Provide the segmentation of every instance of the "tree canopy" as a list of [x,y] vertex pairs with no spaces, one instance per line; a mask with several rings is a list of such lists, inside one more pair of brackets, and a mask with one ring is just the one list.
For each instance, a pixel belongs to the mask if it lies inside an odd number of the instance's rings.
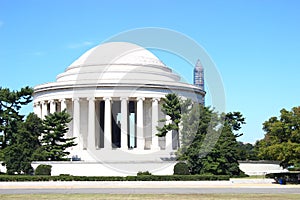
[[21,173],[30,174],[34,171],[31,166],[32,156],[36,150],[41,146],[39,139],[43,130],[42,120],[34,114],[30,113],[27,117],[25,122],[19,122],[18,124],[17,133],[15,134],[16,140],[15,142],[9,145],[3,150],[4,156],[3,160],[6,165],[7,171],[8,174]]
[[285,168],[291,166],[300,164],[300,107],[295,107],[290,111],[285,109],[281,109],[279,117],[271,117],[270,119],[263,123],[263,129],[266,133],[264,139],[260,140],[257,145],[259,149],[259,155],[262,159],[275,160],[281,161],[281,165]]
[[[172,93],[166,95],[165,98],[162,98],[163,103],[161,109],[164,114],[170,117],[171,123],[168,124],[164,124],[164,126],[160,128],[161,127],[157,127],[157,129],[159,132],[157,135],[157,136],[162,137],[166,136],[167,132],[172,130],[177,131],[179,130],[179,124],[181,120],[181,108],[180,99],[177,94]],[[165,118],[160,120],[162,122],[166,122],[166,120]]]
[[[239,169],[238,156],[237,158],[238,145],[237,138],[242,134],[234,133],[240,129],[241,125],[245,123],[245,119],[243,118],[241,113],[237,112],[229,113],[220,115],[209,108],[202,105],[195,104],[188,115],[183,116],[183,120],[181,133],[182,145],[177,153],[178,159],[186,161],[190,169],[191,174],[209,174],[222,175],[239,176],[245,174]],[[220,134],[217,132],[221,129]]]
[[30,113],[24,122],[24,116],[19,113],[20,109],[32,101],[32,97],[33,89],[29,87],[22,88],[18,91],[10,91],[9,89],[0,87],[0,160],[4,161],[7,169],[7,173],[12,174],[19,173],[31,174],[32,172],[31,162],[34,160],[65,160],[67,155],[70,154],[65,150],[69,147],[77,145],[73,143],[74,138],[68,138],[64,137],[66,132],[68,131],[67,124],[71,119],[69,115],[66,111],[49,115],[43,122],[37,115]]
[[[167,116],[169,116],[170,122],[171,123],[166,123],[161,127],[157,127],[158,132],[156,135],[159,137],[164,137],[169,131],[173,135],[172,137],[177,139],[178,142],[175,148],[180,147],[179,132],[179,124],[181,123],[181,119],[184,113],[186,113],[190,111],[191,101],[190,99],[184,100],[181,99],[178,95],[174,93],[170,93],[165,96],[162,100],[163,103],[161,107],[162,112]],[[166,122],[167,120],[165,117],[164,119],[160,119],[160,122]]]
[[6,88],[1,88],[0,86],[0,125],[1,141],[0,145],[1,143],[0,149],[4,149],[8,144],[13,144],[16,140],[15,134],[18,130],[18,123],[23,121],[23,115],[20,115],[19,110],[20,110],[22,106],[26,105],[32,101],[32,99],[33,89],[29,87],[22,88],[18,91],[10,91],[10,89]]
[[238,142],[238,149],[237,154],[238,160],[246,161],[247,160],[259,160],[258,154],[258,150],[256,145],[253,145],[249,143]]
[[53,161],[66,160],[66,156],[70,154],[66,149],[70,147],[78,145],[74,142],[75,137],[70,138],[66,138],[65,136],[68,130],[68,123],[72,120],[70,116],[65,109],[64,111],[60,112],[56,112],[52,114],[50,114],[46,116],[44,121],[43,122],[43,134],[41,142],[42,144],[39,154],[41,154],[40,160],[49,160]]

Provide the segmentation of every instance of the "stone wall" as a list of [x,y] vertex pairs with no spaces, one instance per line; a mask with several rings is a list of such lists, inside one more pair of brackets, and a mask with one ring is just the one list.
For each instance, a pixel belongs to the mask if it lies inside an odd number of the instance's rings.
[[52,165],[52,170],[51,175],[55,176],[62,174],[68,174],[76,176],[121,176],[136,175],[140,171],[144,171],[142,172],[148,171],[155,175],[172,175],[174,166],[177,162],[143,162],[139,163],[129,162],[116,162],[106,163],[88,162],[75,161],[71,162],[32,162],[32,166],[35,170],[37,166],[41,164]]
[[281,172],[286,171],[288,170],[284,170],[279,164],[281,162],[271,161],[240,161],[239,164],[240,169],[246,173],[246,174],[251,176],[256,175],[264,175],[268,173],[277,172]]

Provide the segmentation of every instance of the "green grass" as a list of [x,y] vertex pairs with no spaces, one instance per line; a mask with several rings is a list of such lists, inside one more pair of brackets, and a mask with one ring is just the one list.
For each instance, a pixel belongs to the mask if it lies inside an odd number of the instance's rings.
[[197,200],[201,199],[210,200],[260,200],[277,200],[288,199],[293,200],[300,199],[300,194],[240,194],[186,194],[188,195],[182,194],[178,195],[174,194],[130,194],[126,195],[122,194],[19,194],[21,195],[15,194],[10,194],[8,195],[0,194],[0,200],[15,200],[19,199],[22,200],[26,199],[35,200],[88,200],[92,199],[93,200],[117,200],[121,199],[128,200],[141,200],[139,199],[148,200]]
[[232,178],[235,179],[265,179],[267,178],[263,175],[254,175],[252,176],[240,178]]

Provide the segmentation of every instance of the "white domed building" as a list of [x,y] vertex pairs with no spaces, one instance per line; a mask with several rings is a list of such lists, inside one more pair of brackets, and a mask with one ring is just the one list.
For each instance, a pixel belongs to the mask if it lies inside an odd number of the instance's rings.
[[[56,82],[39,85],[34,88],[34,112],[41,118],[48,114],[66,109],[73,119],[69,126],[67,137],[76,137],[77,146],[69,150],[74,161],[66,162],[49,162],[52,166],[52,174],[93,175],[133,175],[140,171],[149,171],[155,174],[172,174],[175,163],[173,159],[178,143],[172,133],[160,139],[156,135],[156,126],[163,126],[159,120],[167,117],[160,111],[161,100],[167,93],[175,93],[184,98],[190,98],[194,101],[203,102],[205,93],[202,89],[194,85],[182,82],[180,77],[149,51],[134,44],[122,42],[104,43],[91,49],[74,62],[62,73],[57,76]],[[34,167],[43,162],[36,162],[32,164]]]

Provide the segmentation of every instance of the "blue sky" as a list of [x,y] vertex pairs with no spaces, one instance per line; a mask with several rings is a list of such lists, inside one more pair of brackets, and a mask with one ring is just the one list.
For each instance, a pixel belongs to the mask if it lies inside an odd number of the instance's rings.
[[[183,1],[160,0],[144,1],[129,0],[125,1],[75,0],[53,0],[49,1],[35,0],[0,0],[0,86],[18,89],[26,85],[33,86],[43,83],[55,81],[56,75],[64,71],[66,67],[87,50],[114,35],[127,30],[146,27],[160,27],[175,30],[192,38],[206,50],[216,65],[222,77],[226,98],[226,111],[240,111],[246,118],[247,123],[242,130],[244,134],[240,139],[245,142],[254,142],[258,139],[263,138],[262,123],[272,116],[278,116],[281,108],[289,109],[300,104],[300,95],[299,82],[300,66],[299,62],[300,54],[300,2],[296,0],[255,0]],[[163,53],[157,55],[168,65],[181,74],[188,82],[192,82],[192,68],[185,68],[186,63]]]

